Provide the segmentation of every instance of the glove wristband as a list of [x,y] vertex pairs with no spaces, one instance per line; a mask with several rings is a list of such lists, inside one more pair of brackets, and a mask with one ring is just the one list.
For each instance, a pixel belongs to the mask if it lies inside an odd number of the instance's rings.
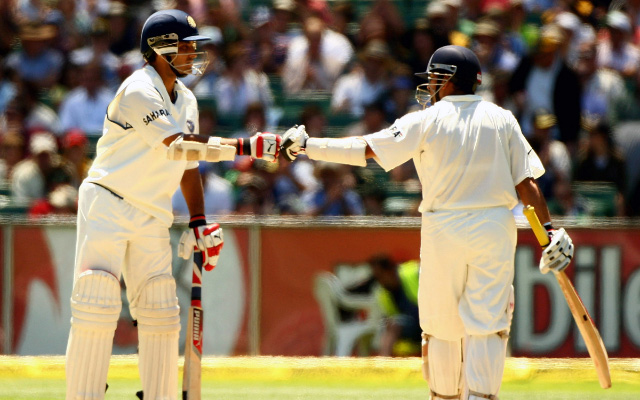
[[239,138],[237,140],[237,154],[240,155],[251,155],[251,144],[249,139]]
[[552,226],[551,222],[546,222],[548,223],[543,224],[544,228],[548,231],[554,230],[556,229]]
[[190,221],[188,225],[188,227],[192,229],[201,226],[203,226],[207,224],[205,215],[203,214],[199,214],[197,215],[191,216]]

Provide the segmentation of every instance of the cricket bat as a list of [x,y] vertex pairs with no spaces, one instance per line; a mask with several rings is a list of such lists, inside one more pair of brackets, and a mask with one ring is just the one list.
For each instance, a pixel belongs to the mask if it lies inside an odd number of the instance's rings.
[[[564,295],[579,330],[584,340],[591,358],[594,363],[601,388],[607,389],[611,387],[611,380],[607,352],[600,335],[582,301],[571,282],[564,272],[564,271],[554,274]],[[532,206],[525,206],[524,213],[537,239],[541,246],[547,246],[550,241],[546,230],[540,222]]]
[[183,400],[201,400],[201,363],[203,344],[203,312],[201,300],[202,281],[203,256],[201,251],[194,251],[191,296],[191,301],[188,320],[186,336],[184,357],[183,378],[182,386],[183,394]]

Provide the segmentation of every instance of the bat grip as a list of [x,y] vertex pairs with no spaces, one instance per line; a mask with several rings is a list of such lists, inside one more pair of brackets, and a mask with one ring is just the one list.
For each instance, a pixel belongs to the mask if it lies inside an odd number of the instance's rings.
[[537,215],[533,206],[528,205],[523,208],[523,213],[527,219],[538,241],[542,247],[546,247],[550,242],[548,234],[546,230],[542,225]]

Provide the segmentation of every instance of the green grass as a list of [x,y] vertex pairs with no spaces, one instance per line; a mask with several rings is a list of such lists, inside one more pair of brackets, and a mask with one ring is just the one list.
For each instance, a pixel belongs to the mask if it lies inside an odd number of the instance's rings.
[[[258,357],[212,358],[206,357],[203,363],[203,377],[202,398],[228,400],[354,400],[370,399],[427,400],[429,388],[420,378],[420,359],[388,359],[374,358],[362,359]],[[600,388],[589,360],[539,359],[508,359],[500,396],[500,400],[602,400],[640,399],[640,359],[611,359],[612,388],[605,390]],[[0,357],[0,400],[20,400],[24,399],[57,400],[65,398],[64,361],[62,357]],[[135,399],[135,392],[141,389],[135,357],[113,357],[109,375],[109,389],[105,399]]]

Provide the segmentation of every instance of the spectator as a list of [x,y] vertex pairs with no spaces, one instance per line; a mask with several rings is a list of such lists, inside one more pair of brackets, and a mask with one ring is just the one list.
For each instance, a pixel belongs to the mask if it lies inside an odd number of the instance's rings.
[[[200,170],[204,193],[205,215],[223,215],[230,214],[235,208],[235,202],[232,184],[228,181],[221,177],[215,172],[210,163],[200,163],[199,170]],[[174,215],[187,217],[190,216],[186,201],[179,187],[172,199],[173,211]]]
[[595,211],[604,213],[604,216],[623,216],[625,211],[626,168],[624,159],[615,147],[610,126],[607,121],[602,121],[588,129],[588,139],[578,155],[573,180],[577,182],[593,182],[610,184],[614,188],[615,194],[612,204],[605,204],[602,211]]
[[556,124],[556,116],[546,109],[539,109],[534,112],[532,126],[533,124],[533,132],[529,141],[530,144],[540,159],[545,169],[545,174],[536,180],[546,200],[551,200],[554,195],[555,187],[559,184],[571,183],[571,161],[569,153],[565,144],[552,138],[551,130]]
[[7,181],[11,176],[14,168],[24,157],[24,138],[18,131],[12,130],[3,133],[0,137],[0,180]]
[[[415,21],[415,25],[411,37],[411,45],[408,62],[411,71],[426,71],[430,58],[437,47],[435,35],[428,22],[425,18],[420,18]],[[414,88],[423,83],[423,80],[413,74],[413,88]]]
[[96,61],[82,66],[79,68],[79,86],[68,93],[63,100],[59,109],[59,114],[62,131],[68,131],[72,129],[78,129],[91,136],[101,136],[105,116],[107,108],[113,99],[114,93],[103,84],[101,66]]
[[360,64],[349,73],[340,77],[336,83],[331,100],[331,109],[335,112],[344,112],[356,117],[362,116],[364,112],[364,105],[372,103],[388,90],[390,82],[390,70],[391,64],[390,55],[387,44],[377,39],[368,43],[359,56]]
[[394,52],[399,49],[400,40],[405,31],[405,23],[401,15],[393,1],[387,0],[374,0],[368,11],[360,20],[360,27],[357,38],[359,47],[363,47],[373,40],[380,40],[392,46],[395,56],[400,55]]
[[628,15],[621,11],[615,10],[609,12],[605,19],[606,32],[609,35],[599,42],[597,54],[598,66],[604,68],[609,68],[619,72],[625,78],[633,78],[638,72],[638,67],[640,63],[640,51],[632,42],[632,30]]
[[547,25],[542,28],[536,48],[532,56],[525,57],[520,61],[509,82],[509,90],[515,101],[524,136],[530,137],[532,133],[533,112],[540,108],[551,110],[557,119],[557,132],[553,131],[554,137],[564,142],[572,154],[576,151],[581,119],[581,88],[577,74],[570,68],[562,58],[561,48],[564,39],[561,29],[554,25]]
[[46,198],[50,192],[59,184],[67,183],[71,183],[71,173],[62,166],[57,151],[58,150],[55,137],[49,131],[32,134],[29,144],[30,156],[16,165],[11,176],[11,186],[12,194],[16,199],[26,201],[32,203],[39,199]]
[[480,21],[476,26],[473,36],[472,50],[476,53],[480,62],[482,73],[482,83],[477,93],[486,99],[492,100],[491,92],[493,91],[493,75],[495,71],[503,71],[510,74],[516,67],[519,60],[518,57],[504,46],[505,41],[503,33],[499,25],[492,20],[487,18]]
[[345,128],[345,136],[362,136],[366,134],[374,133],[382,130],[386,128],[390,125],[386,120],[385,115],[385,109],[382,101],[377,101],[364,106],[364,113],[362,117],[359,121],[353,123]]
[[32,83],[37,87],[49,88],[57,82],[61,75],[64,62],[64,57],[59,51],[50,46],[50,41],[55,35],[55,27],[51,25],[28,24],[21,26],[19,36],[21,44],[21,49],[16,50],[9,55],[6,60],[7,66],[17,74],[19,78],[28,82]]
[[270,9],[265,6],[258,6],[253,10],[250,20],[250,25],[252,29],[251,36],[252,44],[250,54],[250,64],[254,69],[262,71],[268,74],[279,73],[282,65],[283,64],[276,59],[275,52],[274,32],[273,30],[272,15]]
[[109,87],[116,89],[121,83],[118,75],[121,64],[120,58],[109,50],[110,43],[109,28],[107,21],[101,18],[97,18],[93,23],[90,36],[90,44],[72,51],[69,55],[69,61],[78,66],[82,66],[93,63],[99,64],[101,68],[103,82]]
[[114,0],[110,1],[108,11],[102,16],[107,22],[110,40],[109,51],[117,56],[120,56],[131,50],[137,50],[137,28],[136,21],[129,16],[129,11],[125,3]]
[[412,75],[406,65],[402,64],[397,67],[392,75],[390,87],[388,95],[383,96],[383,101],[386,121],[392,123],[398,118],[413,110],[419,109],[418,105],[415,100],[415,87],[413,84]]
[[597,65],[596,41],[589,41],[581,44],[578,53],[575,69],[578,75],[583,89],[581,102],[582,118],[588,121],[609,117],[612,113],[611,106],[617,104],[623,101],[630,102],[629,95],[626,90],[624,81],[619,73],[613,70],[606,68],[599,68]]
[[91,166],[92,160],[87,156],[88,148],[88,140],[84,132],[79,129],[70,129],[65,135],[62,140],[62,146],[63,150],[62,155],[63,163],[67,169],[71,172],[71,183],[74,188],[78,189],[83,179],[87,176],[88,171]]
[[18,92],[17,100],[23,104],[19,107],[22,107],[25,113],[22,128],[28,132],[32,132],[38,130],[45,130],[50,131],[56,135],[60,135],[62,131],[59,117],[54,109],[44,102],[45,96],[45,92],[33,82],[23,81]]
[[36,218],[51,215],[73,215],[77,214],[77,209],[78,191],[74,186],[67,184],[60,184],[51,191],[46,198],[36,200],[33,205],[29,208],[28,213],[29,217]]
[[375,297],[384,317],[384,324],[380,340],[379,356],[419,356],[421,349],[421,335],[422,331],[420,327],[417,301],[419,269],[419,261],[413,260],[404,263],[398,264],[385,255],[377,255],[368,260],[371,270],[377,284],[374,288]]
[[260,71],[256,71],[248,68],[248,49],[245,42],[238,42],[230,45],[226,55],[227,65],[227,69],[217,81],[214,87],[214,96],[218,115],[225,114],[229,114],[238,116],[245,114],[248,105],[256,102],[260,102],[267,108],[271,107],[274,102],[267,75]]
[[305,214],[313,216],[341,216],[364,215],[364,208],[361,197],[354,190],[350,188],[349,181],[354,179],[342,165],[326,162],[318,162],[315,169],[320,185],[314,190],[304,193],[302,199],[305,209]]
[[17,93],[17,86],[16,81],[17,73],[11,70],[4,65],[2,58],[0,58],[0,115],[4,113],[6,109],[9,102],[14,99]]
[[282,73],[285,92],[290,95],[306,91],[330,91],[353,55],[353,49],[348,39],[343,35],[327,28],[324,22],[319,17],[308,17],[304,23],[304,34],[293,39],[290,43],[287,54],[287,58]]
[[286,60],[290,41],[297,35],[297,32],[293,32],[291,27],[296,17],[296,2],[293,0],[273,0],[273,13],[271,21],[274,34],[274,55],[276,64],[282,67]]

